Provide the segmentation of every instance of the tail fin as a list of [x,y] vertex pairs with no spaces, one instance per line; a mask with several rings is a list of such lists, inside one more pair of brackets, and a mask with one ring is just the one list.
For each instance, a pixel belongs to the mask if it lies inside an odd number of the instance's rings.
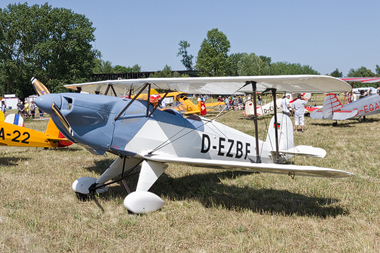
[[71,142],[63,136],[63,135],[58,129],[51,118],[50,117],[47,128],[45,132],[50,138],[48,139],[51,140],[59,141],[58,146],[59,147],[63,147],[72,145],[72,142]]
[[[278,132],[279,151],[280,150],[288,150],[294,147],[293,126],[291,119],[286,115],[284,114],[278,113],[277,116],[277,127],[274,123],[274,117],[272,117],[268,130],[268,132],[266,142],[267,143],[271,146],[272,150],[276,150],[275,133],[276,129]],[[287,155],[283,158],[288,159],[292,158],[291,157],[290,155]]]
[[324,100],[322,112],[323,112],[323,118],[328,119],[332,119],[333,117],[333,112],[337,110],[339,110],[344,107],[343,106],[342,104],[334,93],[331,93],[327,94]]
[[57,138],[59,137],[60,132],[56,126],[55,125],[52,119],[50,117],[47,128],[45,132],[47,134],[52,137]]

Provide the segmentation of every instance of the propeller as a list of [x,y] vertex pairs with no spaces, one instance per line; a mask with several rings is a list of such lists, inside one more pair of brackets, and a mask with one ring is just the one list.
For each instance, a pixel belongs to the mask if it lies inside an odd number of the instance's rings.
[[45,84],[43,84],[34,77],[32,77],[31,81],[34,89],[39,96],[47,94],[50,94],[49,90],[43,85]]
[[68,121],[65,116],[64,116],[60,110],[60,109],[53,101],[52,106],[52,108],[51,108],[56,115],[59,119],[68,132],[72,135],[70,136],[74,136],[74,135],[73,131]]

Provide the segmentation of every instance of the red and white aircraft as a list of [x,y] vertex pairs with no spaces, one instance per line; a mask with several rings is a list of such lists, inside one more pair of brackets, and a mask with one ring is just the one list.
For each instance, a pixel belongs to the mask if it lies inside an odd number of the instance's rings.
[[[335,93],[328,93],[324,100],[323,108],[319,110],[313,112],[309,115],[313,119],[345,120],[350,118],[357,117],[366,116],[375,114],[380,113],[380,96],[376,95],[369,95],[363,98],[345,105],[340,102]],[[349,82],[354,82],[371,83],[380,82],[380,77],[352,77],[350,78],[340,78],[341,80]],[[332,124],[335,126],[338,124],[336,122]]]

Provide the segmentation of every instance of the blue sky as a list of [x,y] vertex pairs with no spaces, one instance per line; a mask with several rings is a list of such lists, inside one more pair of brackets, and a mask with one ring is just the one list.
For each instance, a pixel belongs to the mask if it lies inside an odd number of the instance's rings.
[[[272,0],[198,1],[165,1],[161,0],[139,1],[117,0],[113,1],[95,0],[55,0],[47,2],[52,6],[70,9],[76,13],[83,14],[91,21],[96,29],[95,33],[96,41],[93,46],[102,52],[102,59],[110,61],[113,65],[132,66],[136,64],[140,65],[143,71],[153,71],[162,70],[166,64],[174,70],[185,70],[177,56],[180,40],[187,40],[190,44],[189,53],[196,57],[203,39],[207,37],[207,31],[217,28],[226,35],[231,44],[230,54],[248,52],[271,57],[273,62],[284,61],[310,66],[322,74],[330,73],[337,68],[346,76],[351,68],[355,69],[364,66],[374,71],[376,64],[380,65],[380,33],[378,29],[380,4],[378,0],[345,1],[335,0],[321,0],[317,1],[307,0]],[[32,1],[29,5],[45,3],[47,1]],[[0,7],[3,8],[13,2],[4,2]]]

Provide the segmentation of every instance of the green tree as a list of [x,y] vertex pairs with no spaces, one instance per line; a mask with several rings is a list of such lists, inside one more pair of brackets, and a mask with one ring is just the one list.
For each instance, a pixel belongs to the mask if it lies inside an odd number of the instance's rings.
[[366,67],[363,66],[357,69],[356,70],[352,68],[349,72],[347,76],[350,77],[374,77],[375,75],[371,70],[366,68]]
[[96,29],[92,27],[92,23],[83,15],[77,14],[68,9],[60,8],[53,8],[47,4],[28,6],[27,3],[22,4],[10,4],[5,8],[0,10],[0,88],[2,93],[15,93],[22,98],[34,93],[29,81],[32,76],[36,76],[40,80],[53,92],[58,92],[64,89],[62,84],[87,81],[92,72],[94,60],[100,56],[99,52],[93,49],[91,44],[95,39],[93,34]]
[[192,64],[193,55],[189,55],[186,49],[190,47],[190,44],[186,41],[180,41],[179,46],[180,46],[179,50],[177,54],[177,58],[178,56],[182,56],[182,61],[181,59],[182,64],[186,67],[187,70],[193,70]]
[[236,53],[229,55],[228,60],[229,69],[227,74],[230,76],[238,76],[238,63],[243,55],[243,53]]
[[[141,66],[140,66],[137,64],[135,64],[135,65],[131,67],[131,71],[129,72],[141,72]],[[129,66],[128,68],[130,68]]]
[[226,35],[216,28],[208,31],[207,36],[203,41],[200,49],[198,53],[196,67],[199,71],[201,76],[225,76],[229,71],[229,67],[228,54],[230,47],[230,43],[228,40]]
[[340,73],[337,67],[336,70],[330,73],[330,76],[340,78],[338,77],[343,77],[343,75],[341,71]]
[[376,77],[377,75],[379,78],[380,74],[380,66],[378,65],[376,65],[376,70],[375,68],[376,73]]
[[270,64],[270,74],[273,75],[288,75],[307,74],[312,74],[319,75],[320,73],[313,69],[312,68],[311,66],[307,65],[302,65],[298,63],[278,62]]
[[112,68],[112,63],[109,61],[105,61],[98,59],[94,62],[97,62],[94,64],[93,73],[96,74],[106,74],[115,73],[113,66]]
[[267,62],[265,62],[258,56],[257,56],[253,53],[250,54],[244,53],[238,63],[238,74],[241,76],[250,76],[267,75],[269,74],[270,68]]
[[181,77],[181,75],[177,72],[173,72],[170,66],[166,65],[162,71],[155,72],[155,73],[150,75],[149,77],[156,78],[173,77]]
[[128,68],[124,66],[118,65],[116,65],[113,69],[114,73],[128,73]]

